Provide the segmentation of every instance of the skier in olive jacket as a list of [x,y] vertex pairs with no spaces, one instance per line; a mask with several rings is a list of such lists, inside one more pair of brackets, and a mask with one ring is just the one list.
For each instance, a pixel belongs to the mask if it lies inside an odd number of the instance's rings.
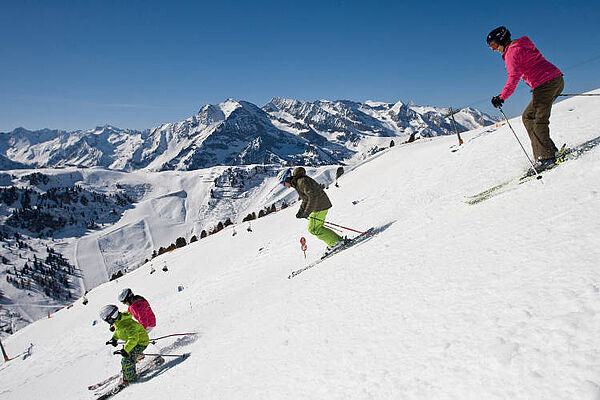
[[[491,102],[494,107],[500,108],[505,100],[512,95],[520,79],[524,80],[532,89],[532,100],[522,114],[522,120],[529,135],[538,172],[555,166],[557,148],[550,137],[549,122],[552,105],[564,88],[563,74],[558,68],[545,59],[529,38],[525,36],[515,40],[511,40],[511,35],[507,28],[502,26],[495,29],[487,35],[487,44],[492,50],[497,51],[501,54],[506,66],[508,76],[505,86],[499,95],[493,97]],[[534,174],[532,168],[527,175]]]
[[321,186],[314,180],[306,175],[306,170],[302,167],[296,167],[291,176],[285,177],[283,184],[287,187],[293,187],[297,192],[302,202],[295,218],[309,218],[308,231],[327,244],[329,250],[345,242],[343,238],[330,229],[323,226],[328,211],[332,205],[327,195]]
[[112,339],[105,343],[117,347],[118,340],[126,341],[122,349],[114,352],[114,354],[118,354],[122,356],[121,364],[122,366],[122,383],[126,384],[136,379],[136,359],[146,348],[149,344],[149,338],[147,333],[143,326],[132,319],[131,313],[127,312],[119,312],[117,306],[113,305],[107,305],[101,310],[100,315],[104,321],[114,326],[115,330]]

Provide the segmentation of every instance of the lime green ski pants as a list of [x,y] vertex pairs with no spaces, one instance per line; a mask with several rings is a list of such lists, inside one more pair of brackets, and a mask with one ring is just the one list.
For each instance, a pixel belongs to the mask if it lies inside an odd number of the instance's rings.
[[312,212],[309,216],[308,231],[319,239],[325,242],[328,246],[332,246],[340,240],[341,240],[341,237],[333,231],[323,226],[328,209],[316,212]]

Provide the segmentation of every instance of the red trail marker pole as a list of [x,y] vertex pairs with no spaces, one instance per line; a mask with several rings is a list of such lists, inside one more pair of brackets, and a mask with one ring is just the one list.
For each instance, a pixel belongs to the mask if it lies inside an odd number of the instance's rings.
[[301,246],[301,248],[304,253],[305,259],[306,257],[306,249],[307,251],[306,239],[303,237],[302,236],[300,240]]

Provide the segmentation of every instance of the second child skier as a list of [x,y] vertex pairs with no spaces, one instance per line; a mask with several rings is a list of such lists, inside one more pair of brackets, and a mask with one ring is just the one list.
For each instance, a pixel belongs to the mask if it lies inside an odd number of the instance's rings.
[[139,323],[143,326],[148,334],[156,325],[156,318],[147,300],[143,297],[139,295],[135,295],[129,287],[122,290],[119,296],[119,301],[128,306],[128,312],[132,314]]

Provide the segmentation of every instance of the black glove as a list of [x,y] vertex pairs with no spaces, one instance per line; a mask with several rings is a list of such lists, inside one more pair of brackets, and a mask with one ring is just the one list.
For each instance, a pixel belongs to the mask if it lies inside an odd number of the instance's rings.
[[105,343],[107,344],[105,345],[112,345],[114,347],[118,346],[117,345],[117,340],[114,338],[113,338]]
[[501,108],[504,102],[499,96],[494,96],[491,100],[492,105],[496,108]]
[[306,218],[301,211],[298,211],[296,215],[296,218]]
[[123,357],[129,357],[129,353],[123,349],[119,349],[121,350],[114,351],[113,354],[117,355],[118,354],[122,356]]
[[114,325],[111,325],[109,328],[110,331],[113,332],[115,331],[115,329]]

